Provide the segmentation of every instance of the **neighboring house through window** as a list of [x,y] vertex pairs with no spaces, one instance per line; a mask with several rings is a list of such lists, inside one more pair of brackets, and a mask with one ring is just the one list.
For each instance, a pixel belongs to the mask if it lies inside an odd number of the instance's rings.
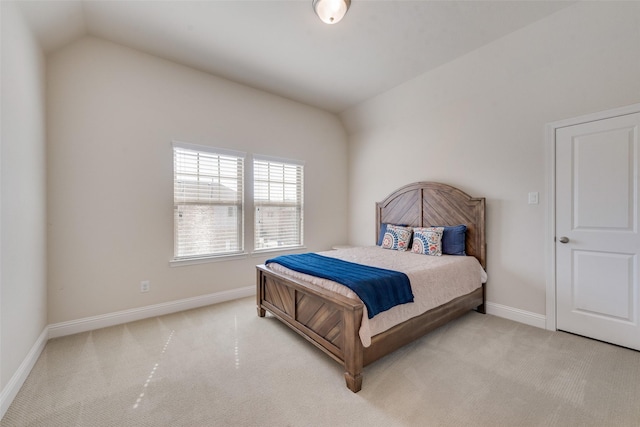
[[254,188],[254,251],[303,246],[303,163],[298,161],[280,159],[261,156],[254,156],[253,162]]
[[173,142],[174,164],[174,256],[175,260],[217,256],[241,253],[244,249],[243,202],[244,153],[183,143]]

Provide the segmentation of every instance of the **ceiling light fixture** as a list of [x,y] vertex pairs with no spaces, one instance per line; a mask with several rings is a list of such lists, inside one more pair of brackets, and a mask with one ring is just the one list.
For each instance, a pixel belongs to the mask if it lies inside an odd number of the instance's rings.
[[344,17],[350,6],[351,0],[312,0],[312,4],[315,12],[322,21],[328,24],[334,24],[340,21]]

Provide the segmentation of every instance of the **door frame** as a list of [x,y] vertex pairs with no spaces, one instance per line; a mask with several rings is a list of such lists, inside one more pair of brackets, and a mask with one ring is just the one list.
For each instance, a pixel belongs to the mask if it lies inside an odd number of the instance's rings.
[[556,130],[560,128],[636,113],[640,113],[640,103],[630,105],[549,123],[545,125],[546,170],[547,208],[545,248],[546,268],[546,329],[556,331],[557,327],[556,282],[556,255],[555,246],[556,224],[555,218],[556,208]]

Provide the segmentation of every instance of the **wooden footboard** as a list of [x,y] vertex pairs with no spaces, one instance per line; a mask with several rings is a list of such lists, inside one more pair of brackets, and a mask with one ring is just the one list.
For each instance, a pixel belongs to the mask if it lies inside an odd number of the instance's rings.
[[358,333],[362,321],[363,303],[326,290],[308,283],[284,277],[260,264],[257,268],[257,307],[259,316],[264,317],[267,310],[313,344],[345,367],[345,377],[348,388],[355,392],[361,390],[363,361],[363,348]]
[[257,308],[259,316],[264,317],[267,310],[325,353],[344,366],[347,387],[355,393],[361,389],[363,367],[373,362],[448,322],[484,304],[483,287],[430,311],[407,321],[373,337],[371,345],[365,348],[360,340],[359,333],[363,311],[363,303],[326,290],[310,283],[291,278],[271,270],[260,264],[257,268]]

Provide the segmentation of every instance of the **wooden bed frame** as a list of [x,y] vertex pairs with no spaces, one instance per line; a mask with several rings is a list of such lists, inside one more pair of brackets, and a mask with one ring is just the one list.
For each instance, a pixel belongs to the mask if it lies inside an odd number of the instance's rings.
[[[257,265],[257,308],[259,317],[264,317],[268,311],[339,363],[344,366],[347,387],[355,393],[362,389],[362,368],[446,323],[474,309],[484,313],[485,291],[484,286],[468,294],[455,299],[372,337],[370,347],[363,347],[359,334],[363,311],[363,303],[358,299],[351,299],[306,282],[275,272],[262,265]],[[401,224],[416,227],[435,225],[467,225],[466,254],[477,258],[486,270],[485,217],[485,199],[471,197],[457,188],[442,183],[419,182],[402,187],[391,194],[383,201],[376,204],[376,243],[378,239],[381,223]]]

